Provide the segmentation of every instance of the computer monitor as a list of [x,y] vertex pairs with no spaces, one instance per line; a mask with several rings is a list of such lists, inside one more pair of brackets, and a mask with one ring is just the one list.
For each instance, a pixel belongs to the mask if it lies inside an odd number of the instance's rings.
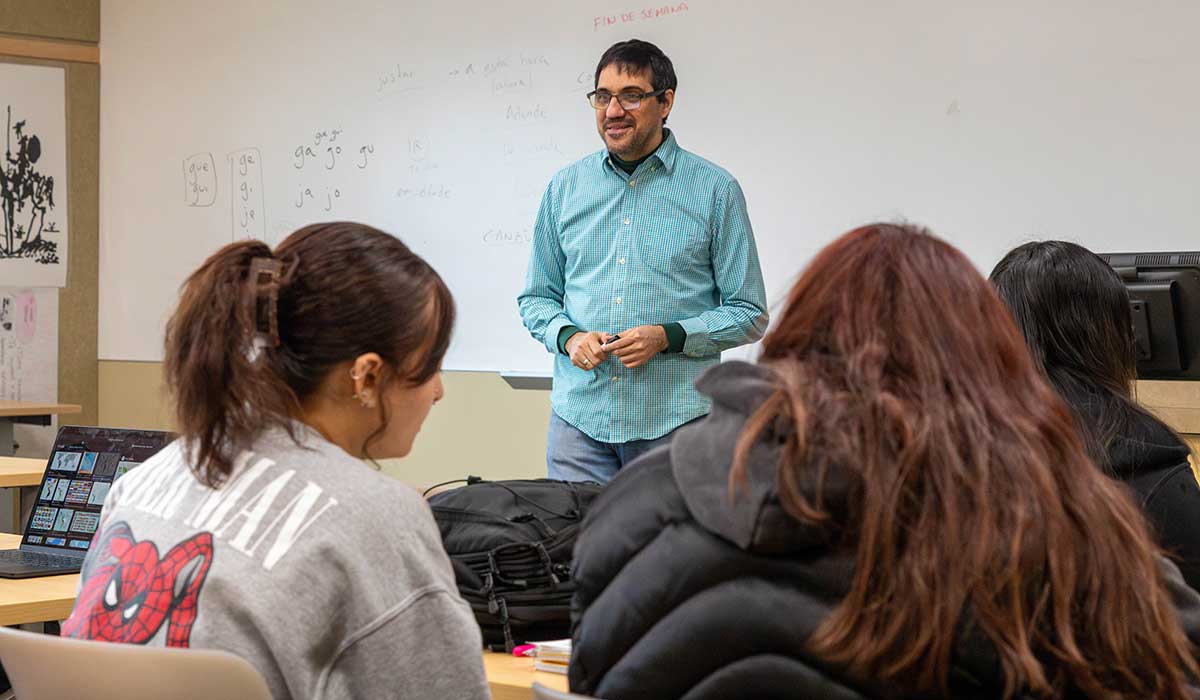
[[1144,253],[1099,253],[1100,257],[1116,270],[1125,284],[1131,298],[1139,379],[1200,380],[1200,252],[1148,252]]

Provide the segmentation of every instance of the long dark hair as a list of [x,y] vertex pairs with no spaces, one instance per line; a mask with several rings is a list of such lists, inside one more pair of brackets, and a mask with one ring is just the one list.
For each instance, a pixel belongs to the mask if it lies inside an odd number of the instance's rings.
[[1159,422],[1133,401],[1133,389],[1137,374],[1132,312],[1126,288],[1115,271],[1098,256],[1078,244],[1061,241],[1027,242],[1008,253],[993,269],[989,278],[1009,308],[1040,368],[1077,413],[1077,423],[1091,458],[1114,477],[1108,449],[1112,440],[1140,421]]
[[[302,402],[318,388],[334,366],[369,352],[377,353],[392,370],[383,377],[382,394],[390,380],[420,385],[436,374],[448,346],[455,315],[453,296],[435,271],[396,237],[362,224],[339,222],[306,226],[292,234],[274,250],[261,241],[247,240],[229,244],[207,259],[185,282],[177,309],[166,327],[165,370],[180,432],[192,454],[197,475],[213,487],[229,477],[234,457],[267,427],[280,426],[292,433],[292,420],[300,414]],[[386,401],[378,402],[382,426],[363,446],[363,453],[388,424]]]
[[[809,641],[813,652],[860,675],[912,693],[946,692],[956,640],[964,628],[978,631],[994,646],[1004,675],[1006,698],[1023,691],[1039,697],[1184,699],[1186,679],[1198,671],[1159,570],[1158,551],[1139,510],[1116,482],[1102,475],[1085,454],[1067,407],[1038,372],[1011,317],[991,287],[960,252],[917,227],[877,223],[851,231],[820,252],[792,288],[782,317],[763,342],[762,361],[779,376],[779,388],[751,417],[739,442],[729,487],[737,494],[746,480],[749,449],[771,433],[783,444],[776,485],[783,507],[801,523],[830,529],[857,558],[848,593]],[[845,507],[831,508],[823,485],[830,479],[851,484]]]

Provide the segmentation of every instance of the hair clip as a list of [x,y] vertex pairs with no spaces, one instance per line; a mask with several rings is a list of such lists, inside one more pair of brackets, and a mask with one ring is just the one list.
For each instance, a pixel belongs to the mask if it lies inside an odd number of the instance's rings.
[[284,264],[276,258],[256,257],[251,260],[250,272],[255,298],[255,331],[263,336],[265,346],[278,347],[280,343],[278,324],[278,292]]

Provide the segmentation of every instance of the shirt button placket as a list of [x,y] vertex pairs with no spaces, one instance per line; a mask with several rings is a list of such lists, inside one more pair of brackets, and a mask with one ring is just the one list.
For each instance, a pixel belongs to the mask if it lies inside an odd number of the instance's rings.
[[618,253],[617,264],[623,266],[626,264],[626,251],[628,248],[628,244],[631,240],[633,231],[632,228],[632,218],[627,212],[622,219],[622,235],[621,239],[622,243],[619,247],[617,253]]
[[[615,275],[616,281],[613,303],[614,309],[615,330],[619,331],[627,326],[626,315],[623,310],[623,290],[627,289],[629,273],[627,262],[628,252],[631,247],[633,232],[634,191],[629,191],[622,198],[622,212],[620,216],[618,242],[616,253],[617,270]],[[629,188],[633,187],[636,181],[632,176],[629,181]]]
[[[614,276],[615,280],[613,297],[611,306],[614,323],[613,333],[627,328],[628,322],[624,310],[628,305],[624,303],[623,290],[628,288],[629,269],[628,256],[632,247],[633,225],[636,196],[636,178],[631,177],[628,181],[628,187],[621,198],[622,204],[618,227],[617,245],[615,250],[617,267]],[[620,442],[624,439],[626,416],[626,407],[622,399],[624,392],[620,392],[622,367],[619,358],[613,357],[610,365],[612,374],[609,384],[611,400],[610,404],[613,418],[612,435],[613,442]]]

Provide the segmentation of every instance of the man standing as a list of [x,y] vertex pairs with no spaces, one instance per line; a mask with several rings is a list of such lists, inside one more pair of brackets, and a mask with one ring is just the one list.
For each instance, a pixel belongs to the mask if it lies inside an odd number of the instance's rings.
[[708,412],[709,402],[692,384],[725,350],[760,339],[767,325],[764,284],[744,197],[736,180],[726,171],[679,147],[673,133],[664,127],[674,102],[677,81],[671,61],[654,44],[633,40],[615,44],[604,53],[596,69],[595,88],[588,96],[605,149],[564,168],[553,177],[540,204],[525,287],[518,300],[523,320],[531,335],[556,355],[547,455],[550,478],[607,482],[632,459],[669,439],[674,429]]

